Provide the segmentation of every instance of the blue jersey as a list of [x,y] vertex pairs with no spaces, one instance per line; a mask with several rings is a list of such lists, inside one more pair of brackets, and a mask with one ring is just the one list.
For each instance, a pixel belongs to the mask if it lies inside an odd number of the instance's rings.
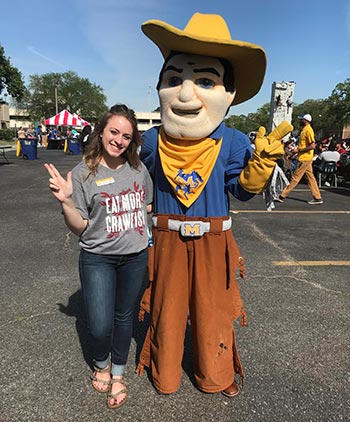
[[241,132],[235,129],[229,128],[222,122],[220,125],[209,137],[217,140],[223,138],[219,154],[210,176],[202,192],[195,202],[188,208],[179,201],[164,174],[162,168],[158,151],[158,138],[160,126],[154,127],[150,129],[143,134],[143,143],[140,155],[142,160],[148,169],[152,177],[154,184],[154,193],[153,212],[157,213],[172,214],[203,217],[221,217],[229,214],[229,192],[237,198],[244,201],[252,198],[254,194],[249,193],[242,188],[238,182],[239,175],[247,164],[252,155],[252,151],[248,137]]

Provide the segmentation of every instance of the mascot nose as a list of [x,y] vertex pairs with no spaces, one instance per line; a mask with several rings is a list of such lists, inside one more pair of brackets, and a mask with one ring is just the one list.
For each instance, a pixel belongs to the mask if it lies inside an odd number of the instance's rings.
[[179,100],[183,102],[187,102],[193,99],[194,95],[194,86],[193,82],[189,80],[185,80],[182,85],[181,88],[179,95]]

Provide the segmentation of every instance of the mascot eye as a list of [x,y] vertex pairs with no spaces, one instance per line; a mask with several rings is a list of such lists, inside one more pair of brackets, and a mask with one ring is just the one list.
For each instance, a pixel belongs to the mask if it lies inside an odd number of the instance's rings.
[[174,77],[170,77],[168,81],[168,85],[169,87],[173,87],[178,86],[182,84],[182,79],[176,76],[172,76]]
[[208,89],[213,88],[215,86],[215,82],[213,80],[206,78],[201,78],[196,81],[196,83],[197,85],[203,88]]

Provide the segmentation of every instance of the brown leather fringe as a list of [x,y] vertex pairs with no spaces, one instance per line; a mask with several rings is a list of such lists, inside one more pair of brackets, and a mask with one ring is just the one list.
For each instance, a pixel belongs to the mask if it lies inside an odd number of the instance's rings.
[[240,379],[240,387],[243,388],[244,381],[244,377],[243,368],[240,360],[236,343],[234,328],[232,331],[233,340],[232,343],[233,360],[234,370],[235,374],[239,375]]
[[245,278],[245,268],[244,263],[245,265],[244,259],[241,255],[238,260],[239,264],[240,277],[243,279]]

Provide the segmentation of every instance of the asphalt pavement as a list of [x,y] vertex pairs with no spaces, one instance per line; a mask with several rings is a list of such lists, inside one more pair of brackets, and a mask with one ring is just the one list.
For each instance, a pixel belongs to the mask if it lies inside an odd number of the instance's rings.
[[248,422],[300,422],[349,421],[350,410],[349,395],[350,388],[349,339],[350,188],[346,184],[335,188],[322,188],[323,205],[307,205],[311,195],[306,185],[300,185],[283,204],[277,204],[273,211],[268,212],[260,195],[245,203],[232,200],[231,207],[234,234],[246,263],[246,278],[239,282],[248,317],[248,326],[242,327],[235,322],[238,346],[245,373],[245,387],[238,397],[229,399],[220,394],[204,394],[194,386],[190,335],[186,336],[182,383],[178,392],[169,396],[156,394],[147,373],[141,378],[135,374],[136,362],[147,326],[147,319],[143,324],[136,321],[127,370],[128,402],[118,410],[108,410],[104,396],[95,392],[90,385],[91,361],[77,265],[79,250],[76,237],[65,226],[58,204],[49,191],[47,173],[43,166],[44,162],[52,162],[65,174],[82,158],[61,151],[39,148],[37,160],[16,159],[14,150],[6,152],[10,163],[0,158],[0,287],[1,367],[0,422],[138,421],[147,422],[191,421]]

